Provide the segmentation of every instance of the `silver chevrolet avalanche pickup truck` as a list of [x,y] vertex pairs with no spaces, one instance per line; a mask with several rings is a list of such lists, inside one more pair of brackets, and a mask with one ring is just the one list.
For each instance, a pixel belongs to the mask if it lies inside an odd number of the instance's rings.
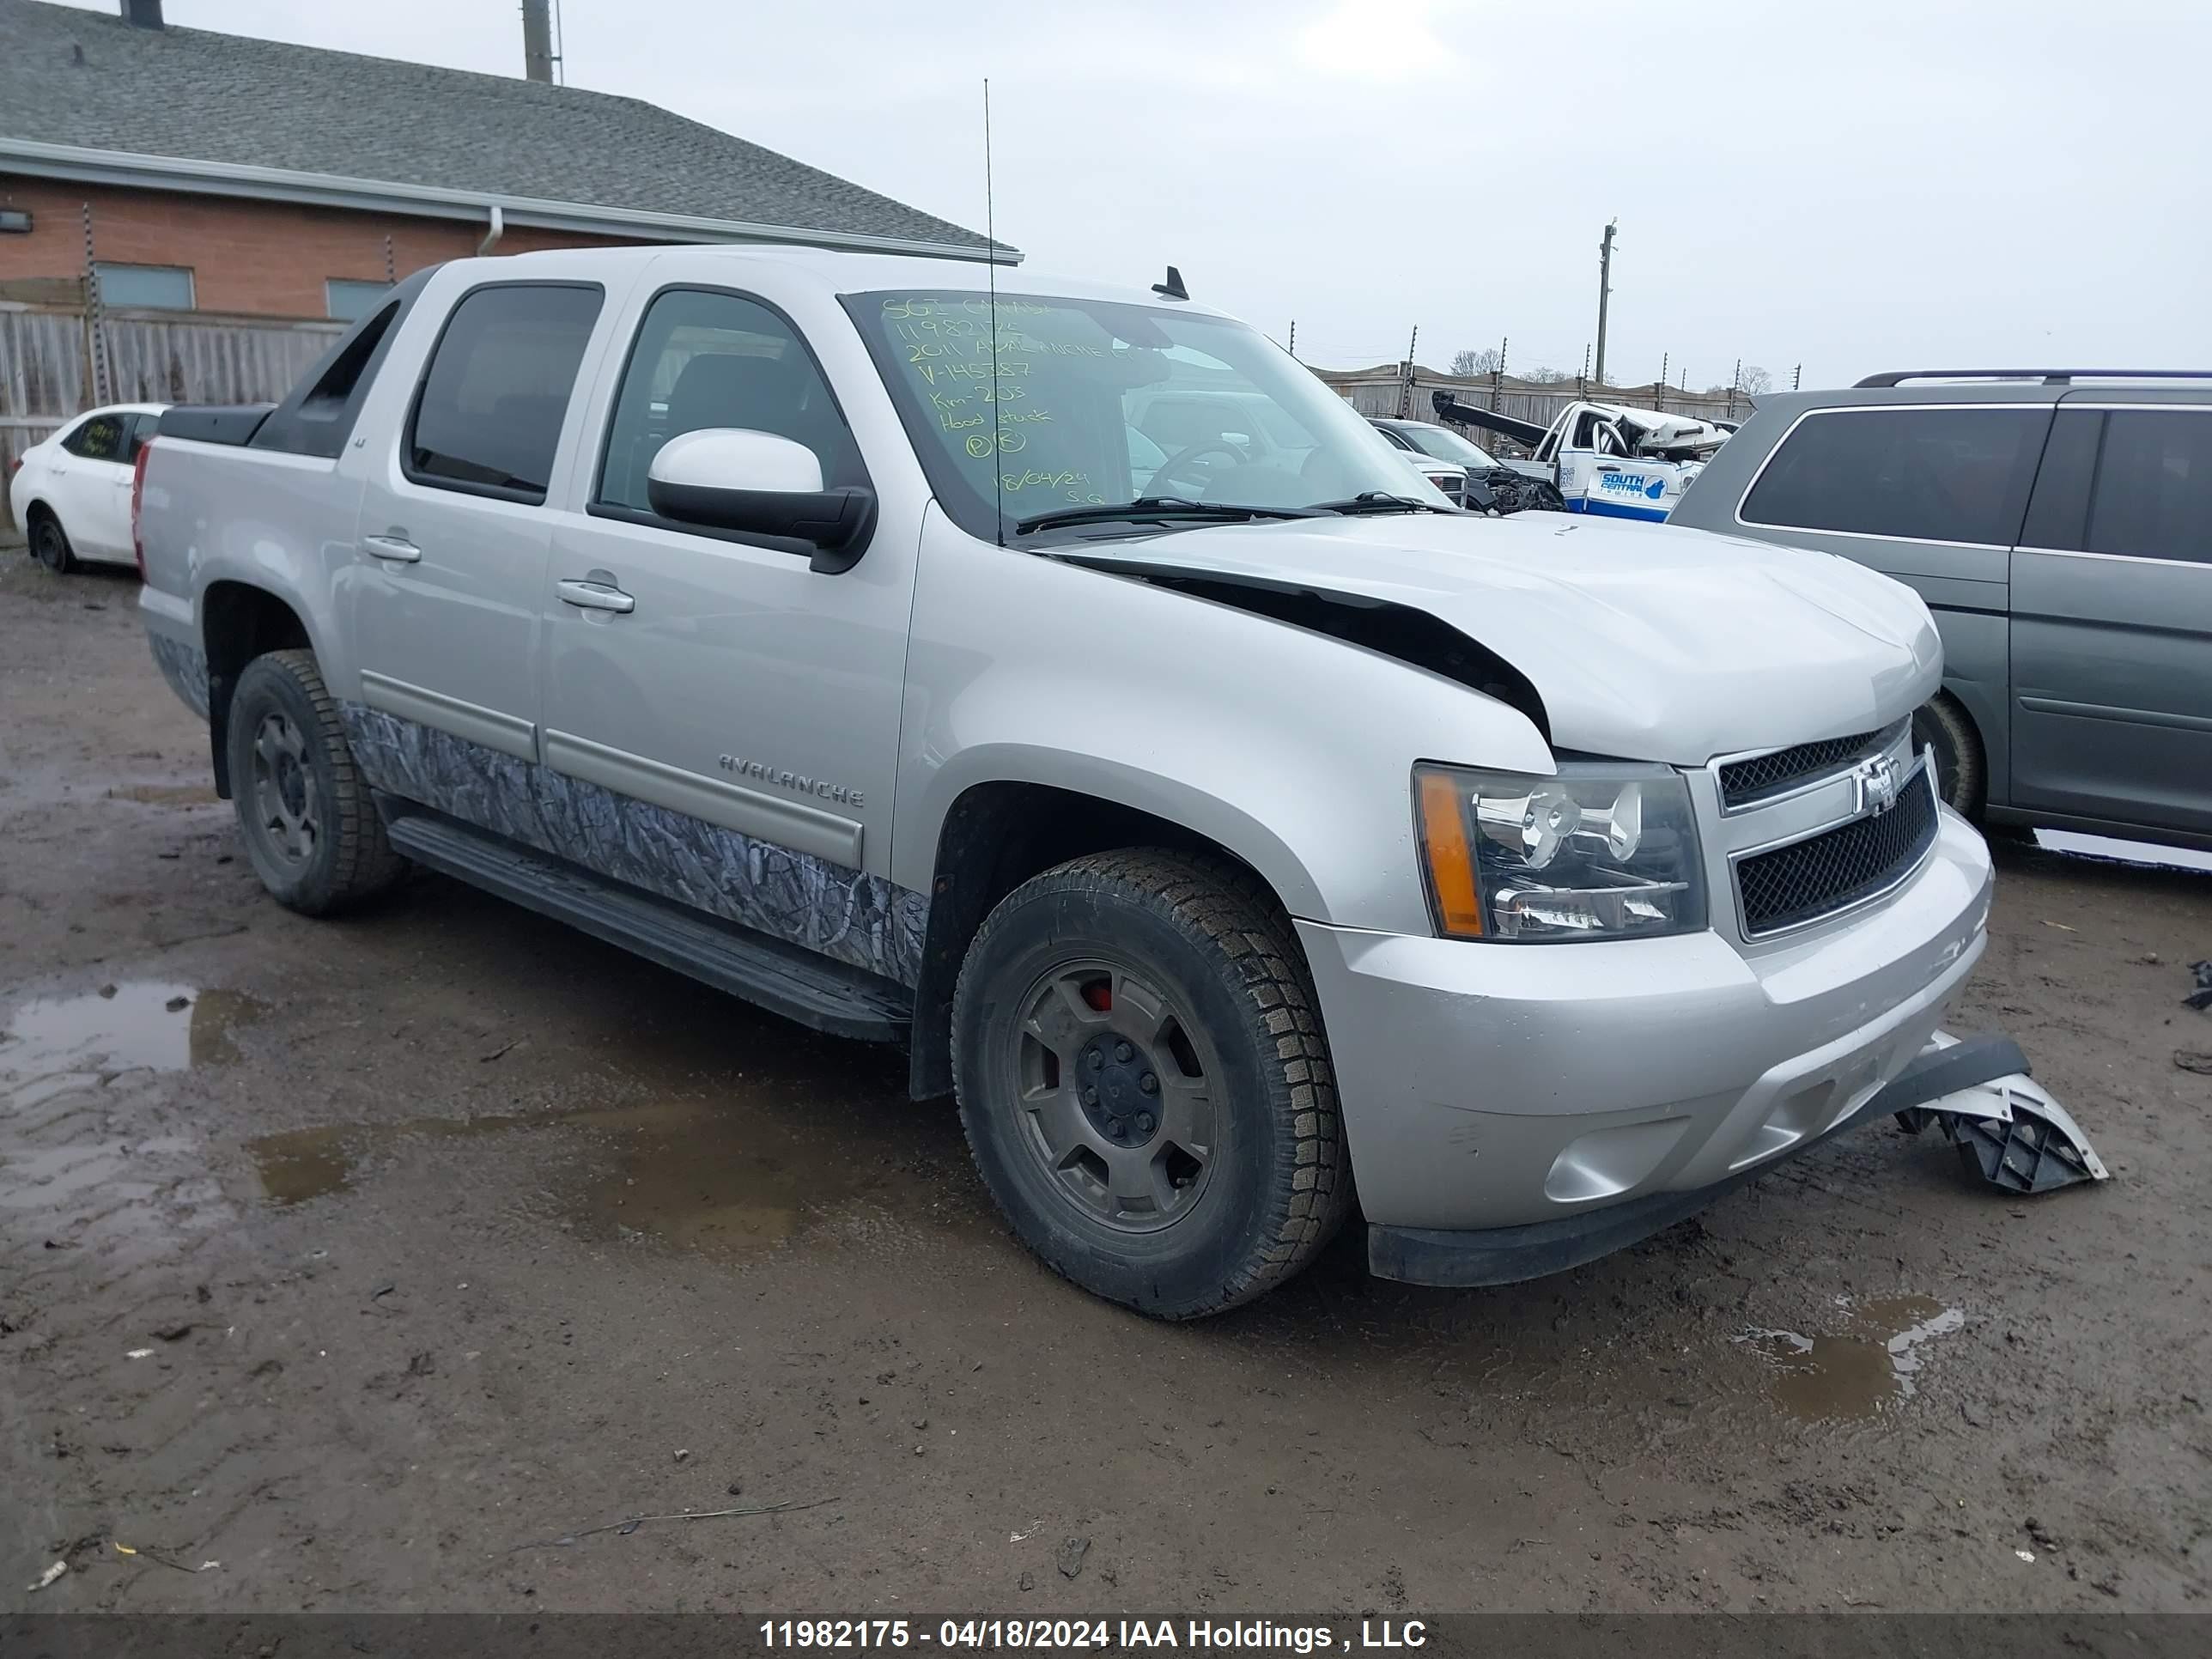
[[[1357,414],[1256,331],[1190,301],[946,262],[759,247],[598,250],[456,261],[402,283],[275,407],[172,409],[139,460],[133,512],[154,658],[210,727],[213,772],[271,895],[310,915],[360,902],[416,864],[480,886],[826,1031],[905,1045],[918,1099],[955,1094],[980,1172],[1017,1233],[1055,1270],[1099,1295],[1170,1318],[1224,1310],[1294,1275],[1358,1204],[1376,1272],[1425,1283],[1493,1284],[1570,1266],[1653,1231],[1760,1169],[1869,1116],[1879,1089],[1916,1060],[1984,948],[1991,869],[1976,832],[1938,802],[1907,728],[1942,674],[1937,635],[1916,594],[1852,562],[1662,527],[1455,511]],[[1203,437],[1131,477],[1133,411],[1166,393],[1266,404],[1267,447]]]

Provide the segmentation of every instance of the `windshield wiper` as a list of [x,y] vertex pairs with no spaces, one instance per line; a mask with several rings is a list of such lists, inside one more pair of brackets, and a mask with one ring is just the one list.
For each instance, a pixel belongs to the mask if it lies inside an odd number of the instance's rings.
[[1381,491],[1367,491],[1349,498],[1315,504],[1315,509],[1346,515],[1416,511],[1442,513],[1454,510],[1414,498]]
[[1085,523],[1180,519],[1209,521],[1244,522],[1260,519],[1289,519],[1316,516],[1316,509],[1200,501],[1182,497],[1140,497],[1129,501],[1073,507],[1038,514],[1016,521],[1016,534],[1028,534],[1039,530]]

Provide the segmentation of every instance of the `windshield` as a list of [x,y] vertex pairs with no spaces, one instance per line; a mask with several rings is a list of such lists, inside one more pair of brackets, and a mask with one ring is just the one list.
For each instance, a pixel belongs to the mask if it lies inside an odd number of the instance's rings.
[[1498,464],[1486,452],[1446,428],[1425,424],[1413,424],[1399,428],[1413,445],[1427,455],[1471,468],[1494,469]]
[[1443,509],[1450,505],[1346,404],[1256,331],[1225,319],[1153,307],[1004,292],[998,295],[995,340],[987,293],[972,290],[897,291],[848,295],[843,301],[876,360],[942,507],[963,528],[985,540],[1018,535],[1023,523],[1066,509],[1154,500],[1286,511],[1339,503],[1372,491]]

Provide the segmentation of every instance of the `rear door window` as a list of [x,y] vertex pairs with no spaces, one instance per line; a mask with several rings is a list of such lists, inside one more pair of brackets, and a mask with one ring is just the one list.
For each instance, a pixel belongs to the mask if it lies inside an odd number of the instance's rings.
[[479,289],[465,296],[447,320],[418,392],[404,443],[404,471],[417,483],[523,501],[544,501],[561,430],[603,296],[596,284],[507,284]]
[[2171,410],[2114,410],[2106,414],[2083,541],[2087,551],[2196,562],[2212,562],[2212,409],[2178,408]]
[[89,460],[119,461],[124,459],[125,435],[133,418],[128,414],[104,414],[88,420],[64,441],[63,447],[67,452]]
[[1936,408],[1879,405],[1809,414],[1794,427],[1761,470],[1740,511],[1745,524],[1920,540],[2011,547],[2016,539],[2051,412],[2045,408],[1969,407]]

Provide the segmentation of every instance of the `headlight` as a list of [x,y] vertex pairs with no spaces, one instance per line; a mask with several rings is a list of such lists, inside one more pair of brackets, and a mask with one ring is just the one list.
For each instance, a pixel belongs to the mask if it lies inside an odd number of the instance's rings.
[[1655,936],[1697,931],[1706,925],[1705,885],[1688,789],[1681,775],[1666,767],[1598,763],[1563,764],[1557,776],[1513,775],[1424,765],[1414,769],[1417,817],[1432,911],[1439,934],[1516,943]]

